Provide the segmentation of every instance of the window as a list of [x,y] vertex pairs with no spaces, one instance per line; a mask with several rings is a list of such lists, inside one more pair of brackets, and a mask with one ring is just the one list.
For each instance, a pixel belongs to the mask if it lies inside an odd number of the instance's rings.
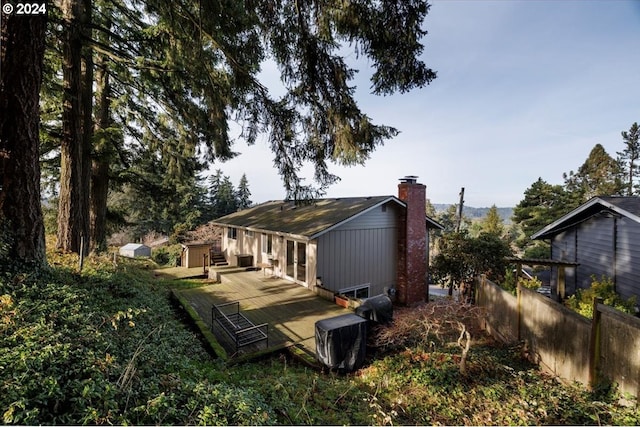
[[262,234],[262,250],[269,255],[273,254],[272,253],[272,238],[273,236],[269,234]]
[[339,294],[345,295],[345,296],[358,299],[363,298],[369,298],[369,293],[370,285],[368,284],[358,286],[346,288],[339,290]]
[[251,230],[246,230],[245,232],[245,236],[248,237],[253,238],[254,236],[254,232]]
[[230,239],[237,239],[237,229],[232,227],[229,227],[227,230],[227,237]]

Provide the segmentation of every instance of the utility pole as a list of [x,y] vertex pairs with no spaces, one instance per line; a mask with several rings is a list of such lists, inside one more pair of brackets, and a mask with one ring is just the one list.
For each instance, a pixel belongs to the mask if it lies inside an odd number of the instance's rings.
[[459,202],[458,214],[456,232],[460,232],[461,225],[463,212],[464,198],[464,193],[465,189],[463,186],[459,194],[460,197]]

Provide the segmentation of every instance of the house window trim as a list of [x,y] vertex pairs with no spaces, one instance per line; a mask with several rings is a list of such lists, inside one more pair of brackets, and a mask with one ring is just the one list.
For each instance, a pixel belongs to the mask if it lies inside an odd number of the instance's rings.
[[[339,294],[354,298],[368,298],[370,295],[371,286],[368,282],[367,284],[358,285],[340,289],[338,292]],[[358,291],[366,290],[366,296],[358,296]]]
[[237,240],[237,228],[233,227],[228,227],[227,232],[227,238],[233,240]]
[[[263,233],[262,236],[262,251],[268,255],[270,256],[273,255],[273,234]],[[271,242],[271,244],[268,243]]]

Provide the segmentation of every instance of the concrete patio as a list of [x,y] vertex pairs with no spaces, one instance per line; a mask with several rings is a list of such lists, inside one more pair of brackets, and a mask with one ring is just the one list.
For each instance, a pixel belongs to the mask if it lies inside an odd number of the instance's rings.
[[281,348],[295,345],[315,357],[315,322],[324,319],[351,312],[330,301],[320,298],[303,286],[278,278],[272,277],[262,271],[249,271],[224,273],[221,269],[221,282],[196,288],[178,290],[174,291],[182,296],[200,316],[205,323],[211,327],[211,311],[213,305],[238,301],[243,314],[256,325],[264,323],[269,324],[268,341],[269,348]]

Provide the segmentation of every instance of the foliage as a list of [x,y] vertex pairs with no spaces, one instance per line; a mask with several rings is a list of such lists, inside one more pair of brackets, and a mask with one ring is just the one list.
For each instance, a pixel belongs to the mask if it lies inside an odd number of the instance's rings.
[[152,253],[152,257],[153,261],[162,266],[168,266],[173,267],[177,266],[177,260],[179,260],[182,252],[182,246],[177,244],[175,245],[165,246],[153,249]]
[[571,210],[574,206],[569,203],[568,195],[562,186],[549,184],[540,177],[524,192],[524,199],[518,203],[514,209],[512,219],[514,223],[519,224],[524,234],[523,238],[517,243],[521,248],[525,248],[532,244],[530,237],[536,232]]
[[579,167],[577,172],[571,171],[563,175],[565,182],[565,186],[567,193],[571,195],[574,208],[595,196],[603,196],[620,195],[623,191],[623,184],[620,178],[621,177],[620,164],[609,155],[601,144],[596,144],[583,164]]
[[481,222],[481,228],[482,232],[495,235],[501,238],[504,233],[504,223],[502,219],[499,214],[498,209],[496,205],[492,205],[488,211],[486,216]]
[[621,172],[623,176],[622,180],[626,189],[625,195],[630,196],[637,194],[638,188],[637,180],[640,175],[640,166],[637,161],[640,160],[640,129],[637,122],[634,122],[628,131],[622,131],[621,134],[623,139],[624,145],[623,151],[619,152],[617,160],[621,168]]
[[575,311],[588,318],[593,318],[593,303],[595,298],[602,298],[604,304],[628,314],[635,314],[636,299],[635,295],[625,300],[616,293],[612,279],[603,275],[599,280],[593,274],[591,286],[587,289],[578,289],[575,294],[566,299],[565,305]]
[[[514,295],[517,293],[516,274],[513,269],[507,269],[503,280],[500,286]],[[542,286],[542,283],[537,277],[529,278],[521,276],[518,279],[518,283],[519,285],[532,290],[536,290]]]
[[209,220],[218,218],[248,207],[251,205],[248,181],[245,174],[243,174],[239,183],[237,191],[229,177],[224,175],[220,169],[217,169],[214,174],[209,177],[208,197],[209,203],[207,213],[207,217]]
[[443,236],[440,242],[440,251],[433,259],[431,266],[431,272],[436,279],[440,281],[450,279],[455,287],[464,282],[472,282],[473,278],[480,274],[486,274],[492,280],[499,281],[504,273],[506,262],[505,258],[512,254],[509,245],[493,234],[483,233],[476,238],[469,237],[465,231],[458,233],[450,233]]
[[4,275],[0,278],[0,404],[4,424],[218,424],[268,424],[274,422],[275,416],[258,392],[250,388],[221,381],[215,363],[204,350],[197,337],[178,321],[169,303],[166,289],[154,283],[148,273],[142,273],[137,261],[121,262],[116,270],[106,259],[88,258],[82,275],[75,274],[66,265],[75,258],[49,253],[52,264],[61,266],[56,270]]
[[[394,323],[376,330],[370,343],[380,342],[378,350],[369,350],[364,368],[347,375],[313,370],[282,354],[236,365],[224,365],[206,353],[198,337],[180,321],[167,296],[166,284],[153,277],[140,260],[123,260],[116,269],[107,258],[88,257],[82,275],[74,273],[77,256],[49,252],[52,271],[27,269],[0,275],[0,413],[5,424],[113,424],[184,425],[188,424],[235,425],[341,425],[444,424],[448,425],[547,424],[640,424],[639,410],[619,405],[616,392],[590,393],[578,385],[564,385],[521,358],[521,347],[503,347],[486,338],[477,327],[475,308],[448,302],[396,310]],[[473,336],[464,375],[460,370],[462,355],[456,340],[460,335],[459,320]]]
[[539,240],[534,242],[530,245],[526,247],[523,257],[531,259],[551,259],[551,247],[549,243]]

